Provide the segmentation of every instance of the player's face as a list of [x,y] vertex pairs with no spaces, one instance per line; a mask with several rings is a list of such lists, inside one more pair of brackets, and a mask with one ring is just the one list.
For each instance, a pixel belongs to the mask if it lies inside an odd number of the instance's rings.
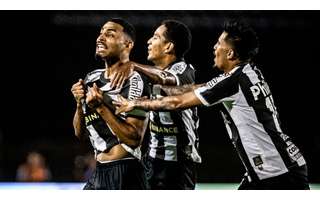
[[122,51],[124,50],[125,46],[125,35],[123,31],[123,27],[120,25],[116,23],[112,22],[107,22],[102,28],[98,37],[96,41],[96,55],[104,59],[114,57],[119,57]]
[[147,59],[152,62],[157,63],[162,59],[163,59],[166,53],[166,49],[169,42],[165,37],[165,35],[164,35],[167,29],[165,26],[166,25],[162,25],[158,27],[154,33],[154,34],[148,41],[148,57]]
[[220,70],[224,70],[227,66],[228,57],[227,56],[229,52],[232,48],[231,47],[226,41],[225,38],[226,40],[227,33],[225,32],[223,32],[220,36],[217,42],[214,46],[214,66],[219,68]]

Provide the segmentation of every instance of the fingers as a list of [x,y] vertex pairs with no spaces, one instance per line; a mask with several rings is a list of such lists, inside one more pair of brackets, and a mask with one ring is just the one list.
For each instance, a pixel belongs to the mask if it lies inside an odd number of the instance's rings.
[[118,89],[122,87],[124,83],[127,78],[127,75],[124,73],[120,72],[115,75],[114,76],[111,81],[111,85],[110,83],[111,88],[117,87],[115,88]]
[[86,102],[90,108],[97,107],[97,106],[102,104],[103,102],[102,90],[95,84],[97,83],[93,83],[93,86],[88,88],[88,91],[86,95]]
[[120,95],[117,95],[117,97],[118,101],[122,101],[126,99],[122,96]]
[[117,101],[113,101],[112,103],[116,106],[116,109],[115,114],[118,115],[123,112],[125,111],[126,99],[120,95],[117,95]]
[[116,115],[118,115],[123,112],[124,112],[123,107],[118,107],[115,112]]
[[122,86],[124,83],[126,79],[127,78],[123,75],[119,78],[118,83],[116,87],[118,89],[122,88]]
[[111,82],[110,87],[113,88],[118,85],[118,82],[122,75],[122,73],[116,73],[113,77],[112,79],[111,77]]
[[85,97],[84,81],[81,79],[79,79],[77,83],[73,84],[72,89],[71,87],[71,91],[76,101],[79,103],[81,99]]
[[100,90],[95,83],[94,83],[92,87],[88,87],[88,91],[87,95],[90,96],[95,97],[93,98],[97,98],[98,95],[99,97],[100,91]]

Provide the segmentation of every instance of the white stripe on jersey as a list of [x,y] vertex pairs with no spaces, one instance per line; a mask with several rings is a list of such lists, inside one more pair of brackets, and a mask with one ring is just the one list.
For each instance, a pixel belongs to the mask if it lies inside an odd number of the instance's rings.
[[[199,126],[199,120],[195,121],[192,118],[193,112],[191,109],[187,109],[182,111],[182,120],[185,126],[185,129],[188,134],[189,145],[193,146],[192,147],[191,158],[192,156],[193,161],[198,162],[196,163],[201,163],[201,158],[195,147],[196,140],[196,136],[194,130],[197,130]],[[192,123],[193,122],[195,123]]]
[[150,147],[149,156],[153,158],[155,158],[157,155],[157,149],[159,148],[164,149],[164,159],[162,160],[171,161],[177,161],[177,146],[176,148],[177,142],[177,137],[175,136],[167,136],[163,137],[164,142],[163,146],[159,146],[159,142],[156,138],[156,134],[151,131],[150,130],[151,136],[151,138],[149,146]]
[[128,99],[131,100],[138,98],[140,98],[142,95],[143,90],[144,86],[144,83],[140,75],[136,72],[134,72],[132,76],[129,78],[130,84],[128,96]]
[[206,101],[201,94],[203,92],[209,89],[208,86],[204,86],[199,88],[198,87],[195,91],[194,89],[194,93],[201,102],[202,104],[206,106],[210,106],[209,102]]
[[87,128],[90,133],[89,137],[93,147],[97,150],[100,151],[104,151],[106,148],[106,143],[99,135],[92,125],[88,125],[90,126],[87,126]]

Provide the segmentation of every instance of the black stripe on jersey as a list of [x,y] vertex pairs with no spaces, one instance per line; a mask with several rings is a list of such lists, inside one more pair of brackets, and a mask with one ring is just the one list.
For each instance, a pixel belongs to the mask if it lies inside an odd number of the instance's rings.
[[[164,160],[165,156],[165,148],[157,148],[156,153],[156,157],[160,159]],[[164,138],[163,136],[159,134],[155,134],[155,137],[158,141],[158,145],[156,146],[160,147],[165,145],[164,142]]]
[[[193,113],[192,118],[193,122],[198,123],[199,123],[199,119],[197,107],[192,107],[194,108],[190,108],[194,114]],[[198,152],[199,152],[199,137],[198,128],[195,128],[194,131],[196,140],[195,141],[195,147]]]
[[102,119],[100,119],[100,120],[94,123],[92,123],[92,125],[98,134],[106,143],[106,150],[109,150],[114,146],[118,144],[120,144],[117,138],[112,132]]
[[201,92],[201,94],[206,101],[210,104],[213,104],[226,97],[232,96],[233,95],[237,93],[239,89],[238,82],[238,75],[240,70],[237,70],[235,73],[221,81],[216,84],[211,88],[205,91]]
[[126,113],[126,116],[129,117],[134,117],[140,119],[145,119],[147,116],[148,112],[144,111],[146,110],[138,109],[137,108],[133,110]]
[[180,81],[180,85],[189,84],[195,83],[194,82],[195,78],[195,70],[190,67],[188,63],[188,66],[186,68],[184,73],[182,74],[176,74],[176,77],[177,75]]
[[244,164],[249,175],[252,180],[259,180],[259,179],[251,164],[244,148],[242,144],[239,132],[234,122],[229,113],[224,106],[221,110],[221,113],[224,120],[225,125],[229,127],[231,129],[232,137],[231,141],[235,148],[240,158]]

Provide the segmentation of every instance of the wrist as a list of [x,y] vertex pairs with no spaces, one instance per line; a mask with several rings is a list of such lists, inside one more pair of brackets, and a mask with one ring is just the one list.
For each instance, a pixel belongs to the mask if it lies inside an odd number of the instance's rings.
[[102,101],[100,102],[101,101],[97,101],[93,103],[89,103],[88,106],[90,109],[94,109],[94,110],[99,108],[102,107],[103,103]]
[[95,109],[96,112],[100,114],[106,111],[106,110],[110,110],[105,108],[107,108],[102,102],[101,104],[97,106],[94,108],[92,109]]
[[135,109],[135,108],[139,108],[140,104],[141,101],[135,99],[133,100],[132,101],[132,108]]
[[77,102],[76,107],[78,109],[82,109],[82,103],[81,102]]

